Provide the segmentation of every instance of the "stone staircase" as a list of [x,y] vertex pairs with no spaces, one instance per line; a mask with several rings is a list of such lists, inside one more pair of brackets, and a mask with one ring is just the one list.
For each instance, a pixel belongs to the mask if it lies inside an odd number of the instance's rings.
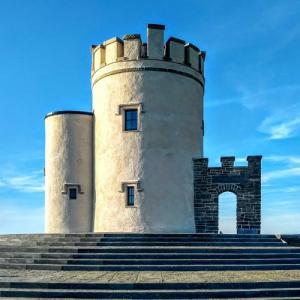
[[[0,270],[34,270],[65,271],[200,271],[227,271],[300,270],[300,247],[292,247],[274,235],[234,235],[226,234],[222,235],[204,234],[109,234],[90,233],[86,234],[4,235],[0,236]],[[234,298],[277,298],[300,299],[300,281],[258,282],[182,283],[170,283],[166,282],[154,283],[124,283],[58,282],[45,282],[19,281],[8,279],[0,282],[0,297],[11,298],[43,298],[102,299],[211,299]]]
[[300,293],[300,281],[295,282],[264,282],[242,283],[146,283],[125,284],[119,283],[114,284],[108,283],[55,283],[29,282],[0,283],[0,297],[27,298],[46,298],[57,299],[61,298],[68,299],[146,299],[234,299],[257,299],[261,298],[268,299],[299,299]]
[[0,236],[0,268],[36,270],[110,271],[176,271],[241,270],[285,270],[300,269],[300,248],[287,246],[287,244],[273,235],[223,235],[201,234],[96,234],[64,234],[42,235],[14,235]]

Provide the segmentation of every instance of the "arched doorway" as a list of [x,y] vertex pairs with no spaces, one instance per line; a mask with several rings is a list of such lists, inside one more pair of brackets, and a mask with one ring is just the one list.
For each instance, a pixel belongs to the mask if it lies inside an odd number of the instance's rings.
[[224,192],[219,195],[218,200],[218,206],[219,208],[218,213],[218,217],[219,223],[218,225],[219,233],[232,234],[236,234],[237,232],[237,197],[234,193],[230,192]]

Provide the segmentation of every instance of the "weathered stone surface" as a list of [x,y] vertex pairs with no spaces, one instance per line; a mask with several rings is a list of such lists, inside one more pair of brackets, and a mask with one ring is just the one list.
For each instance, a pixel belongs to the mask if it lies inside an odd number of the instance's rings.
[[120,272],[82,271],[62,271],[58,272],[37,270],[0,270],[0,282],[14,281],[41,282],[87,282],[110,283],[127,282],[131,283],[140,282],[140,283],[147,282],[199,282],[241,282],[246,281],[250,282],[265,281],[273,281],[277,280],[284,281],[300,280],[300,270],[285,270],[263,271],[220,271],[174,272],[144,271]]

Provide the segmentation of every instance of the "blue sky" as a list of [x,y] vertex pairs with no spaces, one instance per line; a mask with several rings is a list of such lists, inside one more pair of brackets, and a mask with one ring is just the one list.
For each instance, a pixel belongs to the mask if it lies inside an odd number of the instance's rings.
[[[19,232],[43,232],[44,211],[43,177],[44,155],[44,116],[47,112],[66,109],[91,110],[90,75],[90,46],[117,35],[121,37],[128,33],[140,33],[145,40],[147,23],[166,24],[165,38],[174,36],[193,43],[207,51],[206,69],[205,118],[205,156],[209,157],[210,164],[216,166],[221,155],[236,155],[237,163],[244,166],[246,155],[260,154],[264,156],[263,165],[262,231],[266,233],[300,233],[300,84],[299,78],[300,62],[300,2],[295,0],[281,1],[229,1],[154,1],[128,1],[26,0],[0,0],[0,206],[0,233]],[[229,216],[234,209],[234,198],[225,194],[221,198],[223,227],[229,230],[233,226]]]

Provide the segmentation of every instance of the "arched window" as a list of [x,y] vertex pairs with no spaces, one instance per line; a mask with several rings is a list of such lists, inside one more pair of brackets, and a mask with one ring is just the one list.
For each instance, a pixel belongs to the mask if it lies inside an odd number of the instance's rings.
[[237,198],[235,194],[231,192],[224,192],[219,195],[219,233],[232,233],[236,234],[237,232]]

